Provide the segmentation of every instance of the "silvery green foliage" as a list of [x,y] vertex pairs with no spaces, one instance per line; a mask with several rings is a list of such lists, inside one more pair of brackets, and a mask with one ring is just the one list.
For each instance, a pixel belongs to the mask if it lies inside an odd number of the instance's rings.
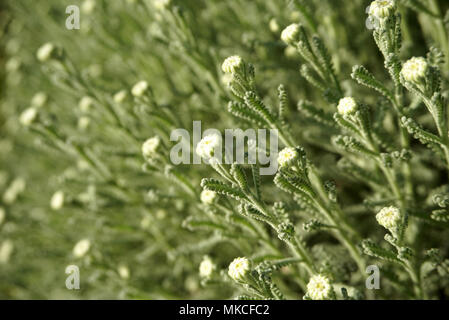
[[[80,30],[65,30],[65,6],[61,1],[10,0],[0,6],[2,78],[0,127],[0,298],[289,299],[443,299],[448,297],[449,159],[448,89],[449,73],[449,6],[444,0],[397,0],[385,11],[366,10],[371,1],[353,0],[278,1],[256,0],[154,0],[78,1],[81,11]],[[190,132],[194,120],[201,120],[204,128],[278,129],[282,164],[274,176],[260,176],[260,164],[174,165],[170,160],[170,132],[179,127]],[[81,290],[67,290],[65,268],[71,264],[80,267]],[[379,266],[381,289],[369,290],[365,285],[367,265]],[[377,15],[372,28],[365,27],[366,12]]]

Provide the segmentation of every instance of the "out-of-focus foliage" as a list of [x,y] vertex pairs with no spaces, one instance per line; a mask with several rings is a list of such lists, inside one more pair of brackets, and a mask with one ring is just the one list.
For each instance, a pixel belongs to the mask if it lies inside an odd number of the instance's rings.
[[[0,6],[1,65],[0,110],[0,299],[46,298],[53,299],[138,299],[321,298],[316,289],[331,284],[324,298],[412,299],[417,298],[448,298],[449,248],[448,174],[449,152],[448,122],[449,26],[448,2],[432,0],[399,0],[384,21],[370,21],[367,12],[371,1],[359,0],[95,0],[8,0]],[[272,176],[256,176],[257,166],[226,166],[215,171],[210,165],[172,165],[169,158],[171,130],[181,127],[191,131],[194,120],[201,120],[204,128],[278,128],[282,134],[281,147],[291,147],[296,163]],[[426,74],[413,83],[400,70],[412,56],[425,57]],[[380,268],[381,290],[369,290],[365,288],[366,266],[375,264]],[[65,269],[69,264],[80,267],[81,290],[67,290]],[[225,57],[239,55],[248,74],[221,72]],[[65,28],[68,5],[80,6],[81,23],[79,31]],[[358,106],[354,114],[337,113],[342,98],[351,96]],[[154,136],[159,143],[151,157],[142,157],[142,143]],[[401,220],[388,229],[378,214],[383,207],[392,218],[397,211]],[[291,24],[301,24],[288,46],[281,39],[282,31]],[[131,91],[138,81],[146,81],[142,94]],[[202,193],[203,189],[215,192],[213,202]],[[232,264],[229,276],[228,267],[236,257],[248,258]]]

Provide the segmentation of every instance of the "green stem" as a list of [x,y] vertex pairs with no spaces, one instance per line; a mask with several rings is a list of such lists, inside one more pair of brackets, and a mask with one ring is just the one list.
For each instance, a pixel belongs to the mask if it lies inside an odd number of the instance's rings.
[[[313,263],[312,259],[302,244],[295,238],[286,241],[293,252],[297,256],[302,259],[305,266],[309,274],[314,274],[316,269]],[[272,214],[268,212],[263,203],[250,194],[246,194],[249,200],[255,208],[267,216],[272,216]],[[269,224],[275,229],[276,226]]]
[[415,294],[418,299],[423,299],[423,291],[422,282],[419,274],[414,267],[408,260],[405,264],[405,267],[411,278],[413,283]]

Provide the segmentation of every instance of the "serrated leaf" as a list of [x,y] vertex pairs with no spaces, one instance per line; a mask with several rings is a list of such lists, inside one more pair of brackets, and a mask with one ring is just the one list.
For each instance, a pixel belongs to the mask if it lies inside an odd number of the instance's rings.
[[329,128],[336,129],[335,122],[334,123],[332,114],[325,113],[323,110],[319,109],[312,104],[312,103],[308,101],[300,100],[298,103],[298,110],[308,117],[311,118],[317,122],[324,125]]
[[368,255],[382,259],[392,262],[399,263],[399,264],[403,263],[399,260],[394,252],[383,248],[376,244],[370,240],[363,240],[361,245],[362,245],[363,252]]
[[228,111],[232,114],[237,117],[253,123],[260,126],[264,126],[267,125],[266,121],[256,112],[249,108],[244,104],[239,102],[234,101],[230,101],[228,105]]
[[361,134],[358,128],[352,123],[344,118],[341,114],[335,112],[333,117],[335,121],[340,127],[349,132],[354,133],[357,135],[361,136]]
[[316,72],[315,70],[311,68],[308,64],[303,64],[300,69],[300,74],[311,84],[317,88],[322,91],[326,91],[326,85],[320,76]]
[[281,84],[278,88],[279,109],[279,111],[278,118],[280,122],[284,121],[284,116],[286,112],[287,109],[288,111],[288,97],[287,92],[284,86],[284,85]]
[[201,186],[203,189],[213,191],[219,194],[226,195],[227,195],[239,200],[247,198],[246,197],[243,192],[238,189],[232,187],[218,180],[210,178],[204,178],[201,182]]
[[254,92],[250,91],[248,91],[245,95],[244,100],[247,106],[257,113],[264,119],[266,123],[270,124],[274,124],[275,122],[274,117],[270,112],[263,102]]
[[252,175],[254,187],[255,189],[256,197],[259,201],[261,198],[261,185],[260,170],[260,166],[257,164],[251,166]]
[[417,139],[421,141],[424,144],[428,144],[430,143],[440,145],[442,144],[441,139],[437,136],[421,128],[414,120],[410,118],[402,117],[401,122],[408,131],[411,134]]
[[373,89],[379,92],[383,95],[388,99],[394,103],[394,95],[379,81],[365,68],[362,66],[354,66],[352,70],[351,77],[355,80],[360,84],[364,85]]
[[236,164],[235,163],[231,165],[231,169],[230,172],[239,185],[241,189],[246,190],[248,187],[248,182],[245,174],[241,166],[242,165]]

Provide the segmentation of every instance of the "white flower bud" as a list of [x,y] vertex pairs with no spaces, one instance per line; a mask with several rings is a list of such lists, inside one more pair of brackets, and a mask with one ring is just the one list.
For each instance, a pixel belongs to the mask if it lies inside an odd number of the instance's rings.
[[92,64],[86,70],[89,75],[94,78],[97,78],[101,76],[103,72],[103,69],[101,65],[97,64]]
[[47,101],[48,98],[46,93],[42,92],[37,92],[33,97],[31,101],[31,105],[37,108],[41,108]]
[[14,248],[13,242],[10,240],[6,240],[1,244],[0,249],[0,264],[4,264],[8,263],[9,260]]
[[122,90],[114,94],[113,98],[114,102],[116,102],[118,104],[122,103],[126,98],[127,96],[127,92],[126,90]]
[[55,47],[52,43],[46,43],[39,48],[37,52],[37,57],[39,61],[43,62],[47,61],[51,58],[53,53],[56,48]]
[[192,275],[188,276],[187,276],[184,282],[184,286],[187,291],[191,293],[197,292],[199,285],[198,280]]
[[158,210],[157,210],[155,215],[158,220],[166,219],[164,218],[167,216],[167,212],[165,210],[161,209],[160,209]]
[[83,131],[87,129],[89,126],[91,121],[89,117],[83,116],[78,119],[78,128]]
[[131,91],[132,95],[136,97],[140,97],[144,95],[144,94],[148,89],[148,83],[145,81],[141,81],[134,85]]
[[54,210],[60,210],[63,206],[65,197],[63,192],[62,191],[58,191],[53,194],[53,195],[50,202],[50,207]]
[[145,158],[149,158],[155,154],[160,144],[160,138],[157,136],[155,136],[145,141],[142,146],[142,153]]
[[201,193],[200,198],[202,203],[207,204],[212,204],[216,198],[216,193],[212,191],[208,190],[203,190]]
[[90,167],[89,163],[84,160],[78,160],[77,162],[77,166],[79,170],[84,171],[89,169]]
[[307,292],[309,296],[312,300],[324,300],[329,298],[332,291],[332,289],[330,281],[326,276],[320,275],[315,275],[310,278],[310,279],[307,285]]
[[91,244],[89,240],[87,239],[82,239],[74,246],[73,251],[74,256],[78,258],[82,257],[89,251]]
[[299,21],[301,18],[301,12],[297,10],[294,10],[293,12],[292,10],[289,16],[289,20],[292,21]]
[[170,5],[171,1],[172,0],[153,0],[154,7],[159,10],[163,10],[167,8]]
[[277,160],[279,166],[284,167],[282,166],[286,166],[290,164],[294,161],[298,159],[299,155],[296,149],[295,148],[287,147],[285,148],[279,152]]
[[228,73],[230,74],[234,73],[239,69],[241,68],[243,64],[243,60],[240,56],[234,55],[235,56],[231,56],[225,59],[222,65],[222,70],[224,73]]
[[20,123],[25,126],[29,126],[34,122],[38,115],[37,109],[35,107],[31,107],[22,112],[22,113],[20,116]]
[[287,46],[284,51],[284,53],[286,57],[291,59],[297,57],[298,55],[297,49],[295,47],[291,46]]
[[286,44],[291,45],[299,41],[299,25],[297,24],[291,24],[282,31],[281,36],[281,40],[286,43]]
[[206,256],[200,264],[199,269],[199,271],[200,277],[205,278],[210,278],[216,267],[215,265],[210,258]]
[[427,62],[424,58],[420,57],[413,57],[404,63],[403,68],[402,66],[401,74],[405,80],[409,82],[418,83],[423,79],[425,78],[426,72],[428,67],[428,63]]
[[144,229],[148,229],[150,226],[152,221],[150,216],[146,216],[144,217],[143,217],[140,223],[141,228]]
[[394,12],[395,8],[395,2],[392,0],[376,0],[371,3],[369,10],[369,14],[374,17],[380,20],[383,20],[387,18]]
[[357,104],[354,98],[350,97],[345,97],[341,99],[340,99],[337,107],[338,113],[340,113],[342,115],[348,115],[354,113],[357,109]]
[[11,73],[16,71],[20,68],[21,64],[22,64],[20,60],[14,57],[12,57],[6,62],[5,67],[6,71],[10,72]]
[[280,28],[278,23],[276,19],[274,18],[272,18],[269,23],[269,27],[271,31],[271,32],[276,33],[278,32]]
[[94,101],[91,97],[87,96],[85,96],[80,100],[79,105],[79,107],[82,112],[87,113],[89,112],[94,102]]
[[94,0],[86,0],[82,3],[81,10],[82,12],[86,14],[90,14],[94,11],[96,4]]
[[221,148],[222,142],[221,136],[217,134],[213,134],[203,137],[203,138],[197,145],[196,149],[196,153],[201,157],[205,159],[208,159],[214,156],[215,152]]
[[250,262],[247,258],[243,257],[239,257],[239,258],[234,259],[229,266],[228,273],[229,276],[236,281],[240,281],[244,280],[244,279],[249,272],[251,267]]
[[119,275],[122,279],[129,279],[130,275],[130,272],[128,267],[124,265],[120,265],[117,270]]
[[3,195],[3,202],[7,204],[11,204],[14,203],[18,196],[25,190],[26,186],[26,181],[22,178],[16,178],[10,185]]
[[380,225],[387,229],[393,230],[400,224],[402,217],[400,212],[398,208],[391,206],[389,207],[385,207],[376,215],[376,219]]

